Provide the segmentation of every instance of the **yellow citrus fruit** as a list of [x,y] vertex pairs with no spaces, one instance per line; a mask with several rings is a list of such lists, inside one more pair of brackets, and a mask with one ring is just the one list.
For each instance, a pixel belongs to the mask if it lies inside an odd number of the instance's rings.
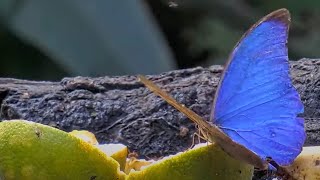
[[296,159],[293,164],[287,167],[285,167],[289,173],[290,174],[292,175],[294,179],[299,180],[316,180],[320,179],[320,146],[314,146],[310,147],[303,147],[303,149],[299,156]]
[[120,180],[125,179],[124,173],[120,171],[118,163],[110,157],[107,157],[104,153],[94,146],[86,142],[67,133],[51,127],[23,120],[12,120],[8,121],[4,121],[0,123],[0,179],[11,180],[11,179],[28,180],[54,180],[58,179],[97,180],[104,180],[108,179],[113,180]]
[[102,145],[97,145],[98,148],[106,154],[117,161],[120,165],[120,170],[123,172],[126,166],[126,162],[128,153],[128,149],[125,145],[121,144],[100,144]]
[[155,162],[151,161],[149,161],[142,159],[138,159],[134,157],[130,157],[132,158],[127,159],[125,168],[124,170],[126,174],[128,174],[132,171],[140,171],[142,168],[151,164]]
[[95,145],[99,144],[94,134],[88,131],[84,130],[74,130],[68,133],[70,134],[81,139],[86,142],[90,144]]
[[232,158],[223,151],[222,152],[221,148],[214,144],[203,144],[198,147],[176,155],[167,157],[152,164],[146,167],[139,171],[131,171],[128,176],[127,180],[184,180],[210,180],[214,179],[221,180],[247,180],[252,178],[254,168],[250,165]]
[[73,131],[68,134],[70,134],[85,141],[86,142],[97,147],[98,148],[108,156],[112,157],[114,159],[119,163],[121,172],[122,171],[124,171],[126,164],[126,160],[128,153],[128,149],[125,145],[121,144],[99,144],[94,134],[88,131],[84,130],[79,130],[81,131],[75,130],[73,130]]

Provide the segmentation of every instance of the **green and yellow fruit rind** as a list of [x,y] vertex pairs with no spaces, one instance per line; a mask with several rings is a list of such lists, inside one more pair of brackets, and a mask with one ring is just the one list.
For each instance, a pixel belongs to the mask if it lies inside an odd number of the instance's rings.
[[[119,163],[112,158],[108,156],[92,144],[86,142],[73,135],[48,126],[22,120],[12,120],[0,122],[0,179],[4,179],[9,180],[13,179],[36,180],[41,179],[48,180],[59,179],[100,180],[98,179],[123,180],[164,180],[168,179],[173,180],[205,180],[210,179],[229,180],[238,179],[236,180],[251,179],[253,172],[253,167],[230,157],[215,144],[206,145],[172,156],[163,159],[139,171],[133,171],[126,175],[119,170]],[[127,153],[127,148],[125,147],[112,154],[113,157],[123,164]],[[113,147],[105,146],[109,152]]]
[[173,180],[211,180],[215,179],[220,180],[248,180],[252,178],[254,168],[252,166],[234,159],[229,156],[224,152],[215,144],[212,144],[192,149],[188,151],[172,156],[160,161],[153,164],[140,171],[134,171],[129,173],[127,180],[164,180],[168,179]]
[[22,120],[13,120],[9,121],[0,122],[0,179],[9,180],[13,179],[34,180],[38,180],[75,179],[79,180],[102,179],[119,179],[117,180],[125,179],[124,173],[120,172],[118,163],[113,159],[107,156],[97,148],[65,132],[43,125]]

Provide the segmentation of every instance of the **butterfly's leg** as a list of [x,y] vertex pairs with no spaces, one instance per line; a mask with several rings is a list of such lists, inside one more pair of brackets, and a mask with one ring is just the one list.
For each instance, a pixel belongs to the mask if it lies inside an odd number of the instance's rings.
[[197,135],[198,139],[198,143],[202,142],[201,141],[201,132],[199,126],[196,124],[195,126],[198,131],[198,135],[197,133],[198,137]]
[[195,131],[195,133],[193,133],[192,138],[192,143],[190,147],[189,146],[188,150],[193,148],[194,147],[196,143],[195,142],[195,136],[199,136],[198,135]]
[[267,158],[267,160],[271,166],[272,165],[275,169],[276,167],[276,175],[280,177],[284,180],[292,180],[294,179],[289,173],[286,168],[281,166],[277,163],[271,158]]
[[[201,143],[201,140],[204,140],[208,142],[206,136],[204,136],[202,131],[200,129],[198,125],[196,124],[195,126],[197,130],[198,128],[198,132],[193,133],[192,138],[192,143],[190,147],[188,148],[190,149],[192,148],[197,144]],[[198,138],[198,143],[195,142],[195,137],[197,136]]]
[[[200,143],[200,130],[199,133],[195,132],[193,133],[192,138],[192,143],[190,147],[187,149],[192,149],[195,145],[196,144],[195,139],[196,135],[198,138],[198,143]],[[198,129],[199,130],[197,125],[195,125],[196,129]]]

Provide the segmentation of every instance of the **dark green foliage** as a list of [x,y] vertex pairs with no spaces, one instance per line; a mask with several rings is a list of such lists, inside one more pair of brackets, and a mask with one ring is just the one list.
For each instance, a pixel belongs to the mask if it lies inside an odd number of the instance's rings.
[[[150,22],[145,20],[137,15],[135,27],[128,27],[113,31],[105,32],[109,45],[102,46],[101,42],[90,42],[91,45],[105,53],[106,62],[95,62],[95,56],[89,61],[78,63],[78,66],[70,67],[69,59],[51,52],[45,44],[23,36],[19,31],[12,30],[11,16],[24,7],[26,3],[11,3],[1,2],[0,15],[2,25],[0,31],[0,45],[1,49],[0,56],[0,76],[42,80],[56,80],[64,76],[85,75],[125,74],[148,73],[152,72],[157,73],[175,68],[174,63],[180,68],[192,67],[200,65],[205,66],[215,64],[223,64],[227,58],[233,47],[247,29],[263,16],[279,8],[287,8],[291,12],[292,22],[289,39],[289,56],[292,61],[304,57],[320,57],[320,35],[320,2],[311,0],[302,1],[298,0],[266,1],[247,0],[243,1],[233,0],[156,0],[145,0],[145,5],[150,8],[151,13],[144,13],[155,17],[150,16],[159,24],[155,26],[154,30],[159,29],[163,36],[154,40],[141,41],[141,38],[126,42],[132,31],[143,32]],[[101,17],[97,24],[105,23],[109,26],[114,26],[114,23],[132,16],[132,12],[124,9],[128,8],[123,5],[123,12],[115,14],[114,18]],[[120,49],[119,42],[132,43],[133,46],[156,47],[154,52],[140,50],[135,57],[130,46]],[[174,58],[158,62],[165,57],[169,57],[165,47],[161,48],[163,43],[167,44]],[[77,42],[79,56],[88,49],[82,49]],[[96,28],[100,26],[88,23],[84,29],[92,27]],[[76,6],[82,7],[77,1],[68,0]],[[79,18],[89,17],[84,12]],[[130,61],[126,60],[131,54],[134,59]],[[141,62],[137,62],[136,57],[141,57]],[[156,36],[158,32],[151,32]],[[115,47],[108,46],[114,43]],[[98,36],[93,34],[90,38]],[[46,42],[46,37],[41,40]],[[84,71],[81,67],[87,67]],[[55,29],[50,29],[55,33]],[[67,42],[58,42],[64,44]],[[92,64],[97,66],[88,66]],[[113,32],[121,32],[116,34]],[[154,65],[156,63],[161,65]]]
[[[176,41],[180,43],[171,43],[177,58],[178,64],[182,67],[188,67],[196,65],[202,65],[223,64],[234,46],[241,36],[252,25],[265,15],[277,9],[286,8],[291,12],[292,20],[289,39],[289,56],[292,61],[304,57],[319,57],[320,38],[319,34],[320,30],[320,2],[310,0],[304,1],[295,0],[275,1],[261,1],[249,0],[245,1],[229,0],[228,1],[220,0],[215,1],[205,0],[196,1],[192,0],[175,0],[176,5],[175,8],[167,6],[167,12],[162,10],[163,14],[158,15],[163,28],[165,29],[170,41]],[[170,4],[171,0],[162,0],[162,4]],[[149,0],[155,10],[157,4],[153,1]],[[160,17],[166,15],[165,19]],[[176,32],[177,27],[180,31]]]

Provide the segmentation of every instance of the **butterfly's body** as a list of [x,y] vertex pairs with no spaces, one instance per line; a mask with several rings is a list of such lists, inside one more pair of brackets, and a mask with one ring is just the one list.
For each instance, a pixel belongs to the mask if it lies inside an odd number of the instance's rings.
[[234,143],[232,139],[224,134],[223,131],[219,130],[222,128],[220,128],[215,125],[207,123],[201,123],[202,125],[200,126],[198,122],[197,125],[198,125],[204,129],[205,130],[200,129],[202,135],[210,142],[214,142],[218,144],[223,150],[231,156],[237,159],[241,160],[250,164],[259,169],[267,169],[268,167],[268,162],[266,161],[261,160],[261,158],[257,155],[251,152],[250,150],[243,146],[237,143]]
[[285,9],[280,9],[268,15],[263,18],[250,28],[235,47],[228,60],[227,65],[216,92],[213,110],[211,117],[211,123],[206,122],[199,116],[192,111],[179,104],[175,100],[153,84],[144,77],[140,77],[141,81],[149,88],[179,110],[188,116],[191,120],[197,124],[202,134],[210,141],[219,144],[221,148],[231,156],[244,161],[261,169],[267,169],[269,157],[282,166],[290,165],[296,157],[301,151],[306,136],[304,128],[303,119],[296,116],[303,111],[303,105],[297,92],[293,86],[289,74],[289,70],[287,50],[287,41],[290,18],[289,12]]
[[214,142],[218,144],[223,150],[231,156],[235,158],[246,162],[260,169],[265,169],[269,166],[266,161],[262,161],[260,157],[253,153],[248,149],[241,145],[237,143],[233,142],[233,140],[221,131],[219,127],[204,120],[198,115],[189,109],[185,107],[177,102],[170,96],[143,76],[139,76],[140,81],[142,82],[151,90],[167,101],[170,104],[190,118],[198,127],[200,131],[202,136],[209,142]]

